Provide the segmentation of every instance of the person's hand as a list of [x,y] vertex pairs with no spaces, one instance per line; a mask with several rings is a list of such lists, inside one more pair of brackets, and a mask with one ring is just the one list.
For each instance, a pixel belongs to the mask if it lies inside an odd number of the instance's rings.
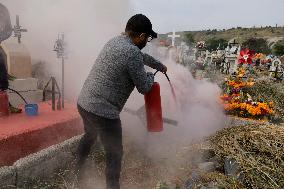
[[160,71],[163,73],[166,73],[167,71],[167,67],[164,65],[163,65]]

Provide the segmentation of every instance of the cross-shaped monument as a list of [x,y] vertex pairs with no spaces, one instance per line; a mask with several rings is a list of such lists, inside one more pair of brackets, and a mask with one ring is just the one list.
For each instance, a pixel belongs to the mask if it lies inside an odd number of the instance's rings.
[[238,44],[234,38],[233,42],[228,43],[233,46],[237,46],[239,43]]
[[16,24],[13,29],[14,33],[14,37],[17,37],[18,39],[18,43],[21,43],[21,33],[23,32],[27,32],[27,29],[21,29],[22,26],[20,26],[19,21],[19,15],[16,15]]
[[57,54],[57,58],[61,59],[62,63],[62,92],[61,96],[62,100],[62,108],[64,108],[64,64],[66,57],[67,59],[66,52],[66,43],[64,38],[64,34],[62,34],[60,39],[60,36],[58,36],[58,38],[55,43],[54,48],[54,52],[55,50]]
[[172,46],[175,46],[175,39],[179,37],[180,37],[180,35],[176,35],[175,30],[173,30],[173,34],[172,35],[168,35],[168,37],[172,39]]

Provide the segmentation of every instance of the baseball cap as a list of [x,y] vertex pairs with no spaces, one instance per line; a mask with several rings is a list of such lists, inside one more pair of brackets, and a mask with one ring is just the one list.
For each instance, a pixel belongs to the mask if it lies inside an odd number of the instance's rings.
[[138,32],[145,33],[152,36],[152,38],[157,38],[157,33],[152,30],[152,26],[151,22],[145,15],[141,14],[137,14],[133,16],[128,20],[126,27],[126,30],[129,30],[134,32]]

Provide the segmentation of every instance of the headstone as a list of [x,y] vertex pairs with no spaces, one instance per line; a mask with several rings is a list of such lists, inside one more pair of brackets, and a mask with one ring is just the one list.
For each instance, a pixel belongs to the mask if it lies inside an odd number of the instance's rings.
[[31,57],[29,52],[25,46],[21,43],[12,43],[5,42],[1,43],[0,48],[2,48],[2,53],[4,53],[6,58],[6,64],[8,73],[13,76],[20,79],[30,78],[31,76],[32,70]]
[[178,47],[177,48],[177,54],[178,62],[184,65],[188,65],[190,61],[190,57],[189,56],[190,52],[188,51],[190,51],[189,46],[186,45],[186,43],[182,42],[180,46]]
[[[1,43],[0,48],[0,53],[3,53],[5,58],[8,73],[17,78],[14,80],[9,82],[9,88],[13,89],[19,92],[25,99],[29,103],[36,103],[42,101],[42,90],[38,90],[38,79],[32,77],[32,70],[31,57],[29,52],[25,46],[21,43],[10,43]],[[9,100],[12,105],[16,106],[24,104],[24,102],[18,94],[9,90],[8,92]]]
[[240,167],[237,161],[235,161],[237,160],[231,157],[225,157],[224,164],[225,175],[237,178],[239,175],[240,171]]
[[231,73],[231,74],[235,72],[237,69],[238,64],[237,63],[237,55],[233,54],[227,54],[226,57],[226,63],[227,61],[230,65],[229,69],[229,73]]
[[277,58],[278,59],[274,59],[271,66],[270,67],[270,71],[269,69],[270,75],[269,73],[270,77],[273,77],[277,79],[282,79],[283,77],[283,73],[284,71],[282,65],[281,60]]

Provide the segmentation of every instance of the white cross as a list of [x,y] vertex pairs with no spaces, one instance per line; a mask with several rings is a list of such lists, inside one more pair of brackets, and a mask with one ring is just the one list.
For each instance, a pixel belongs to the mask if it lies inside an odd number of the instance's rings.
[[173,34],[172,35],[168,35],[169,38],[172,38],[172,46],[175,46],[175,38],[181,37],[179,36],[181,35],[176,35],[175,32],[175,30],[173,30]]

